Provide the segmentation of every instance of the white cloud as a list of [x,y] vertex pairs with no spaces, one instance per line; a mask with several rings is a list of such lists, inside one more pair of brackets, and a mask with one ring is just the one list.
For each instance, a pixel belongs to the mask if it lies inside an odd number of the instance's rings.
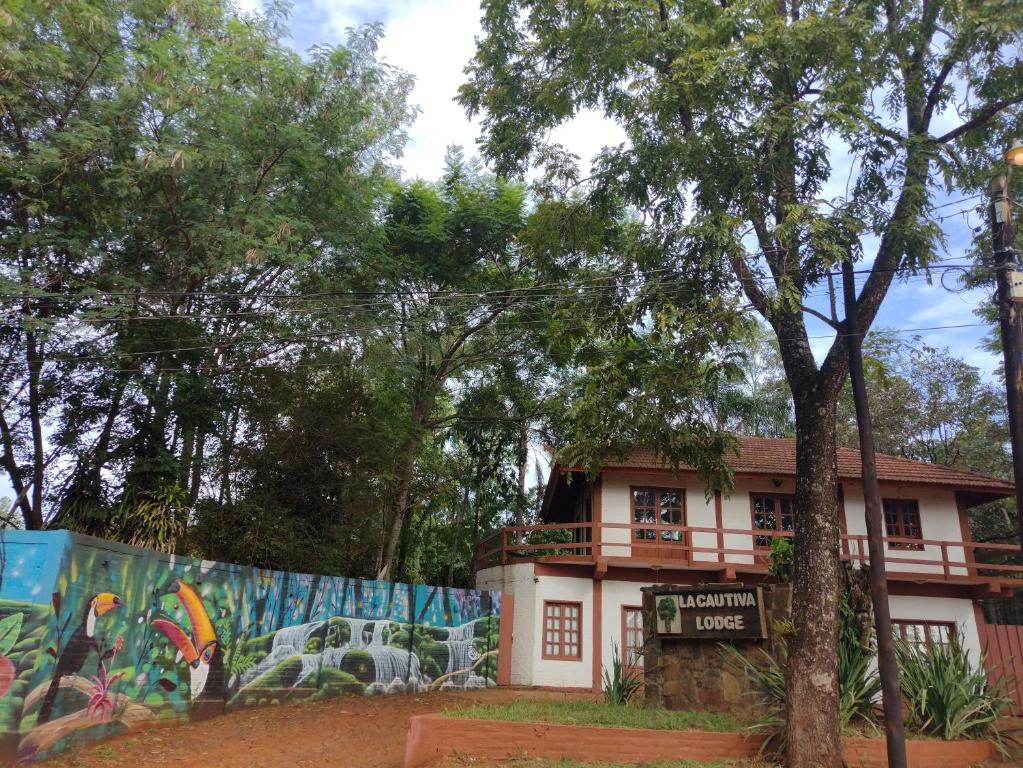
[[[409,142],[399,163],[408,178],[436,179],[443,170],[443,159],[447,147],[454,144],[464,147],[467,154],[476,154],[481,123],[468,119],[462,106],[455,102],[458,88],[465,80],[464,69],[474,55],[476,38],[481,32],[478,0],[401,0],[397,2],[372,4],[361,0],[307,0],[297,4],[290,19],[296,46],[303,50],[318,42],[340,43],[345,39],[347,28],[362,23],[382,23],[384,28],[379,54],[385,61],[414,75],[417,81],[410,99],[421,111],[409,132]],[[587,172],[592,157],[604,147],[624,141],[624,131],[597,111],[588,111],[552,133],[552,138],[580,157],[580,167]],[[244,0],[253,4],[260,0]]]

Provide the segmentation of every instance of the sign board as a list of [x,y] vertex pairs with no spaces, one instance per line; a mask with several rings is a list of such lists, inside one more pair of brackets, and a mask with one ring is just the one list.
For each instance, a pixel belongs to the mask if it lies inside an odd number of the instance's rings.
[[656,632],[661,637],[703,640],[762,639],[767,635],[762,588],[730,585],[708,585],[693,587],[681,587],[653,595]]

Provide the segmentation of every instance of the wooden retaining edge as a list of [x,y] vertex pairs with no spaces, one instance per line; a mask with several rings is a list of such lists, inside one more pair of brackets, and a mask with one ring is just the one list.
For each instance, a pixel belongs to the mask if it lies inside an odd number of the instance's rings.
[[[451,718],[434,714],[411,717],[408,731],[404,764],[405,768],[419,768],[443,757],[461,754],[479,758],[502,759],[524,755],[553,759],[569,757],[582,761],[643,763],[670,760],[713,761],[757,756],[765,739],[760,735],[730,732],[678,731],[599,727]],[[993,746],[987,741],[936,741],[910,741],[907,745],[909,768],[964,768],[994,758]],[[847,740],[844,752],[845,761],[850,768],[886,768],[887,760],[884,739],[851,738]]]

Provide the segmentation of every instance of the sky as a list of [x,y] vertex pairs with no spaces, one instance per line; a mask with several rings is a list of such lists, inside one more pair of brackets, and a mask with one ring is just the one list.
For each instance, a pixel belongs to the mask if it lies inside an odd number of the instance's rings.
[[[434,179],[440,175],[446,147],[454,143],[473,153],[480,131],[478,121],[470,121],[453,97],[464,78],[463,69],[474,54],[476,36],[480,33],[480,12],[478,0],[295,0],[290,19],[292,45],[302,53],[317,43],[342,44],[349,26],[375,22],[385,26],[379,54],[384,60],[416,76],[416,85],[411,98],[421,111],[409,134],[409,144],[398,162],[407,178]],[[942,287],[937,275],[931,284],[921,275],[895,285],[883,305],[874,327],[910,329],[940,326],[965,326],[906,333],[919,336],[932,346],[948,348],[990,377],[1001,360],[981,346],[989,330],[973,312],[985,298],[985,290],[956,294]],[[552,137],[580,157],[584,166],[603,146],[617,144],[625,137],[620,128],[597,113],[587,113],[556,132]],[[984,220],[971,210],[979,201],[956,202],[964,196],[954,194],[935,202],[947,205],[935,213],[942,216],[947,246],[943,259],[951,263],[963,263],[971,238],[971,227],[985,226]],[[815,351],[820,357],[829,347],[834,333],[824,324],[811,318],[808,323]],[[847,175],[849,155],[837,144],[832,158],[836,187],[824,193],[840,193]],[[262,0],[235,0],[244,12],[262,9]],[[811,303],[818,309],[826,309],[826,300],[819,294]],[[955,273],[947,274],[945,283],[954,284]]]

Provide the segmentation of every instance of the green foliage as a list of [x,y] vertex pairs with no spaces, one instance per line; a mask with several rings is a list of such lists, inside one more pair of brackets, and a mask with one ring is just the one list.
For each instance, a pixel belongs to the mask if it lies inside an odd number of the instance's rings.
[[837,657],[837,673],[840,695],[840,723],[843,728],[854,722],[873,724],[873,708],[881,693],[881,681],[874,662],[876,655],[876,644],[872,626],[864,627],[847,599],[841,599],[839,606]]
[[606,665],[602,669],[602,690],[606,704],[617,706],[623,706],[629,704],[633,697],[643,685],[642,674],[634,667],[630,667],[623,664],[617,643],[612,643],[612,654],[610,670]]
[[794,545],[792,539],[787,537],[774,537],[771,542],[771,547],[769,567],[769,572],[779,583],[787,584],[792,582],[794,565]]
[[[944,349],[930,347],[918,337],[907,340],[884,328],[870,333],[864,343],[865,371],[878,451],[937,464],[960,467],[997,476],[1011,476],[1010,458],[1006,449],[1008,434],[1004,416],[1004,390],[983,380],[979,370]],[[848,447],[856,446],[855,416],[850,389],[847,385],[839,402],[838,435],[840,443]]]
[[1008,708],[1007,683],[1004,679],[994,679],[986,673],[983,655],[975,664],[958,638],[958,633],[953,633],[947,644],[927,643],[916,645],[901,640],[896,642],[896,654],[899,665],[900,684],[907,707],[906,727],[920,733],[948,740],[964,738],[992,738],[999,741],[996,722]]
[[444,716],[486,720],[498,720],[622,728],[639,728],[682,731],[695,730],[724,732],[741,730],[747,722],[723,713],[668,710],[650,707],[625,706],[579,700],[549,701],[519,699],[505,704],[482,704],[470,707],[445,710]]
[[0,622],[0,656],[7,656],[17,643],[21,630],[25,613],[13,613],[4,617]]
[[[316,308],[287,298],[301,292],[307,270],[319,271],[325,255],[369,240],[388,169],[383,157],[399,150],[411,112],[405,102],[411,78],[375,60],[379,28],[355,28],[342,47],[317,46],[304,58],[285,46],[286,27],[279,5],[241,22],[221,0],[199,0],[182,5],[166,0],[131,0],[120,3],[18,3],[5,15],[0,94],[8,120],[0,134],[0,196],[9,224],[0,236],[0,288],[20,306],[18,324],[4,326],[4,347],[20,365],[5,365],[0,375],[4,438],[13,445],[11,483],[30,477],[41,495],[21,494],[17,509],[32,528],[45,523],[170,549],[205,486],[222,502],[233,496],[232,469],[245,400],[267,362],[311,363],[291,340],[318,331]],[[52,425],[40,439],[39,424]]]

